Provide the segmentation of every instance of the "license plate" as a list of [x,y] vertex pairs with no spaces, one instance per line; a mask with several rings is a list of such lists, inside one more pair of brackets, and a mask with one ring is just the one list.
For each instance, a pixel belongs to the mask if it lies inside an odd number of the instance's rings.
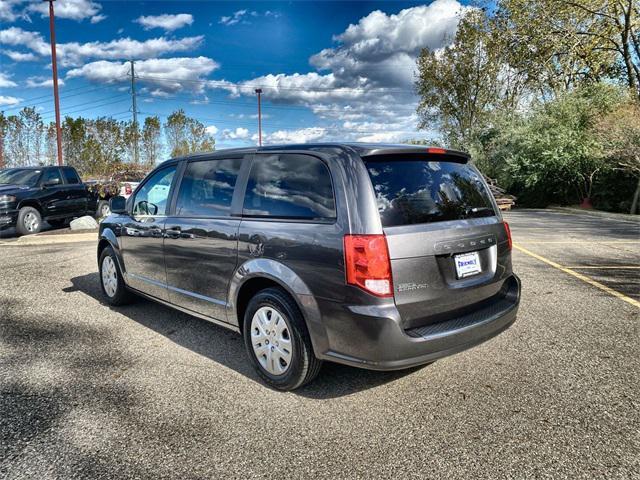
[[460,279],[469,276],[474,275],[481,272],[480,258],[478,252],[472,252],[453,256],[456,268],[457,277]]

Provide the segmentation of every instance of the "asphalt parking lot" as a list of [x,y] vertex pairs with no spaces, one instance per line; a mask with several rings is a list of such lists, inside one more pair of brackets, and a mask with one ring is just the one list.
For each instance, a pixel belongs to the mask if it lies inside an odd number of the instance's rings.
[[383,373],[326,364],[316,382],[294,393],[279,393],[264,387],[248,365],[240,337],[219,327],[143,300],[129,307],[111,308],[103,303],[99,289],[94,242],[34,246],[0,245],[0,477],[15,478],[270,478],[640,478],[640,345],[639,341],[640,285],[640,223],[620,218],[558,211],[515,211],[507,215],[514,235],[514,268],[523,281],[523,296],[518,321],[505,333],[474,349],[410,371]]

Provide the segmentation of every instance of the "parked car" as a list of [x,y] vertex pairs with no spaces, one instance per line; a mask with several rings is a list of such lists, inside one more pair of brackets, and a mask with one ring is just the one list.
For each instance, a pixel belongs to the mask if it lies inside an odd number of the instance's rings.
[[6,169],[0,172],[0,229],[15,227],[19,234],[31,234],[40,232],[44,220],[53,226],[61,226],[68,220],[86,215],[93,215],[96,210],[97,199],[81,181],[77,171],[72,167],[43,166],[45,167],[23,167]]
[[111,202],[112,214],[101,223],[97,253],[101,286],[108,302],[116,306],[130,301],[135,293],[242,333],[249,359],[264,382],[283,391],[298,388],[316,377],[323,360],[370,369],[395,370],[428,363],[478,344],[502,332],[516,320],[521,285],[511,266],[511,234],[479,172],[469,162],[467,153],[424,147],[357,144],[319,144],[228,150],[167,161],[150,173],[128,200],[116,196]]

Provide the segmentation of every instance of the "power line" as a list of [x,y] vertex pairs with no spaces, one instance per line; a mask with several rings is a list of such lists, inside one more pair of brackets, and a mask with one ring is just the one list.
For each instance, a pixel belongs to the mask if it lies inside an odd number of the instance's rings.
[[[128,98],[130,93],[125,93],[105,98],[101,98],[85,102],[70,106],[63,112],[64,114],[75,113],[79,111],[83,111],[88,110],[99,107],[100,105],[91,106],[91,107],[78,110],[77,108],[82,106],[91,105],[95,103],[105,102],[105,100],[109,100],[117,98],[122,98],[124,101],[124,97]],[[44,116],[53,113],[51,109],[50,111],[40,112],[40,115]]]
[[[24,100],[11,106],[12,107],[6,110],[9,112],[14,110],[18,110],[26,106],[29,107],[35,106],[51,102],[51,94],[39,97],[35,97],[31,99]],[[109,89],[113,85],[103,85],[90,89],[86,89],[86,86],[78,87],[72,89],[68,89],[67,92],[81,90],[85,90],[71,95],[61,95],[60,98],[61,100],[92,92],[99,90]],[[47,98],[47,100],[31,103],[31,101],[40,98]]]
[[[93,110],[93,109],[111,105],[118,103],[120,103],[127,100],[126,97],[125,99],[121,99],[114,101],[82,108],[80,109],[73,110],[69,110],[65,111],[65,116],[69,116],[71,114],[76,114],[89,110]],[[46,121],[48,120],[44,120],[42,121]]]

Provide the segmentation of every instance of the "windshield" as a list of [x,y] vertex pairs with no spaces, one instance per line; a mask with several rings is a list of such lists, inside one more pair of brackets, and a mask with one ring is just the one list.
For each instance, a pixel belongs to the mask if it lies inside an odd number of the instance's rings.
[[490,194],[484,184],[479,173],[470,165],[450,162],[433,162],[420,160],[400,161],[369,160],[365,163],[375,190],[378,207],[383,227],[492,216],[496,215],[491,200]]
[[41,174],[41,170],[37,169],[9,169],[7,170],[0,171],[0,184],[9,184],[29,186],[34,186]]

